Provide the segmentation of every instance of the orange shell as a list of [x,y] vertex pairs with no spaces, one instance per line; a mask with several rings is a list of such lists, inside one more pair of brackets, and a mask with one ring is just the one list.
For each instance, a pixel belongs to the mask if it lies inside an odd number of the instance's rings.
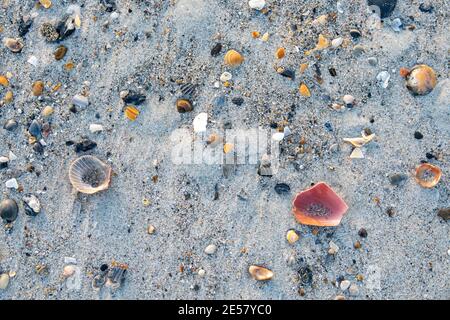
[[125,116],[129,119],[133,121],[136,120],[136,119],[139,114],[139,110],[136,108],[132,106],[127,106],[125,110]]
[[32,88],[32,92],[34,96],[38,96],[42,95],[44,88],[44,83],[41,81],[37,81],[33,83]]
[[426,65],[418,65],[412,68],[410,72],[406,78],[406,85],[409,90],[413,93],[419,95],[425,95],[431,92],[434,88],[436,86],[437,80],[436,74],[432,68]]
[[[415,177],[417,182],[421,187],[428,188],[432,188],[438,184],[441,178],[442,174],[442,172],[440,168],[436,166],[432,165],[428,163],[424,163],[420,165],[416,168],[416,170]],[[431,177],[426,177],[424,176],[431,173]]]
[[275,56],[277,59],[281,59],[285,57],[285,49],[283,47],[279,47],[281,48],[278,48],[275,54]]
[[404,78],[405,78],[409,75],[410,71],[409,69],[402,67],[401,67],[399,71],[400,76]]
[[187,99],[178,99],[176,102],[176,107],[178,112],[180,113],[184,113],[189,112],[193,110],[193,106],[191,102]]
[[2,75],[0,75],[0,85],[6,87],[10,86],[9,85],[9,81],[8,78]]
[[319,226],[326,227],[339,225],[343,216],[348,209],[347,205],[325,182],[320,182],[312,187],[297,194],[293,202],[293,212],[295,217],[298,222],[307,225]]
[[238,66],[244,61],[244,57],[238,52],[234,50],[229,50],[225,55],[224,60],[225,64],[231,66]]
[[302,83],[299,88],[299,90],[300,94],[304,97],[310,97],[311,95],[309,88],[303,83]]

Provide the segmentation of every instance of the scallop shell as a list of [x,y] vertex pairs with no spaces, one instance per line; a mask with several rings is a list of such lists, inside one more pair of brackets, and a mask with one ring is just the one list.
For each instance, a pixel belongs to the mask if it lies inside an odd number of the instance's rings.
[[224,60],[225,64],[231,66],[238,66],[244,61],[244,57],[238,52],[234,50],[229,50],[225,55]]
[[249,267],[249,272],[252,277],[256,280],[261,281],[271,280],[274,274],[272,271],[266,268],[258,266],[253,265]]
[[411,69],[411,70],[406,77],[406,86],[413,94],[420,95],[425,95],[431,92],[434,88],[436,86],[437,80],[436,74],[432,68],[426,65],[418,65]]
[[338,226],[343,216],[348,209],[347,205],[333,190],[333,189],[323,182],[320,182],[308,189],[297,194],[293,202],[293,212],[297,221],[305,225],[322,226]]
[[69,179],[75,189],[81,193],[92,194],[108,189],[111,177],[111,168],[94,156],[87,155],[77,158],[72,164],[69,170]]
[[415,177],[417,182],[421,187],[428,188],[432,188],[438,184],[441,178],[442,174],[442,172],[440,168],[436,166],[432,165],[428,163],[424,163],[420,165],[416,168],[416,170]]

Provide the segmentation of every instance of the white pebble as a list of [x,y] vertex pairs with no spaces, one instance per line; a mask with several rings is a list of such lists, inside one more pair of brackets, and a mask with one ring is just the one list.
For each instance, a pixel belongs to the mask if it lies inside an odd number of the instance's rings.
[[224,72],[220,77],[220,81],[222,82],[226,82],[231,80],[232,78],[232,74],[228,72]]
[[64,257],[64,262],[65,264],[69,264],[76,265],[77,264],[77,260],[75,258],[71,257]]
[[206,254],[211,255],[215,253],[217,249],[216,245],[212,244],[211,244],[207,246],[204,251],[205,251]]
[[333,39],[331,43],[334,48],[336,48],[340,46],[343,42],[343,38],[339,37],[340,38]]
[[30,56],[27,62],[34,66],[35,67],[37,67],[38,63],[38,58],[35,56]]
[[347,290],[350,287],[351,283],[349,280],[344,280],[340,282],[340,289],[343,291]]
[[283,132],[277,132],[272,135],[272,139],[277,142],[278,142],[282,141],[285,135]]
[[88,106],[89,102],[87,97],[78,94],[73,97],[72,102],[75,106],[77,106],[81,108],[84,108]]
[[265,0],[250,0],[248,4],[249,4],[250,8],[258,10],[262,10],[265,6],[266,4]]
[[332,241],[330,241],[329,246],[330,249],[334,251],[334,253],[337,253],[338,252],[340,248]]
[[204,277],[206,273],[207,272],[203,269],[199,269],[201,270],[198,270],[198,274],[200,277]]
[[112,13],[111,13],[110,17],[111,21],[116,20],[118,17],[119,19],[119,14],[118,12],[114,12]]
[[11,179],[5,182],[5,184],[7,188],[14,189],[18,189],[19,187],[17,180],[14,178]]
[[90,132],[95,133],[97,133],[103,131],[103,126],[99,124],[90,124],[89,128]]
[[205,132],[206,130],[208,117],[207,113],[203,113],[205,112],[199,114],[194,118],[193,123],[194,132]]
[[13,161],[17,159],[17,156],[11,151],[9,151],[9,160],[12,161]]
[[347,105],[351,105],[353,104],[355,99],[354,98],[353,96],[349,95],[344,95],[343,100],[343,102]]
[[8,287],[9,281],[10,278],[8,274],[4,273],[0,275],[0,290],[4,290]]

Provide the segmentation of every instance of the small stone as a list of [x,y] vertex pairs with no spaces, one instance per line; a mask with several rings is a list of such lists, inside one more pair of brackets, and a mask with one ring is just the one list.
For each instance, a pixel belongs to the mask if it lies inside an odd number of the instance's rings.
[[122,98],[125,103],[137,106],[142,104],[146,100],[146,96],[142,93],[137,92],[130,90],[129,90],[127,95],[123,98]]
[[35,216],[39,214],[41,210],[41,207],[39,199],[35,196],[31,194],[26,194],[23,198],[25,213],[30,216]]
[[337,301],[342,301],[346,300],[345,296],[341,295],[338,295],[333,299]]
[[422,3],[419,5],[419,9],[421,12],[428,13],[432,12],[434,8],[433,7],[431,4],[432,3]]
[[377,76],[376,79],[378,80],[380,87],[381,87],[385,89],[387,88],[389,83],[390,77],[390,76],[389,72],[385,71],[381,71]]
[[102,125],[98,124],[90,124],[89,129],[91,133],[95,133],[102,132],[104,129]]
[[258,10],[262,10],[265,6],[266,4],[265,0],[250,0],[248,3],[250,7],[250,8]]
[[12,119],[8,120],[7,120],[4,125],[3,128],[8,131],[12,131],[16,129],[18,125],[16,121]]
[[212,244],[211,244],[207,246],[204,251],[206,254],[211,255],[215,253],[217,249],[216,245]]
[[85,139],[80,142],[75,144],[75,152],[79,153],[80,152],[85,152],[93,149],[97,147],[97,143],[91,140],[87,139]]
[[42,24],[40,30],[40,34],[44,37],[46,41],[50,42],[54,42],[58,40],[59,38],[59,34],[55,26],[52,24],[48,22]]
[[244,103],[244,99],[241,97],[236,97],[231,99],[232,103],[238,106],[240,106]]
[[391,23],[391,28],[396,32],[400,32],[402,30],[403,24],[400,18],[395,18],[397,19],[393,19]]
[[6,187],[10,189],[16,189],[16,191],[19,187],[17,180],[14,178],[7,180],[5,184]]
[[4,273],[0,275],[0,290],[4,290],[8,287],[10,278],[8,274],[6,273]]
[[154,234],[156,230],[156,229],[153,225],[149,225],[147,228],[147,233],[150,235]]
[[343,100],[344,104],[349,108],[352,108],[355,100],[353,96],[349,95],[344,95]]
[[367,238],[368,234],[366,229],[365,228],[361,228],[358,232],[358,235],[363,238]]
[[348,280],[344,280],[340,282],[340,289],[343,291],[347,290],[351,285],[351,282]]
[[350,35],[355,39],[359,38],[360,36],[361,38],[361,32],[359,30],[355,29],[351,29],[350,31]]
[[223,47],[221,43],[216,43],[214,47],[211,50],[211,56],[215,57],[219,55],[222,50]]
[[377,66],[378,62],[377,58],[373,57],[370,57],[369,56],[368,61],[371,66]]
[[290,78],[292,80],[296,79],[295,78],[295,71],[281,67],[280,67],[278,68],[277,69],[277,73],[283,76],[284,77]]
[[198,271],[198,275],[201,277],[204,277],[206,273],[207,272],[203,269],[199,269]]
[[340,248],[332,241],[330,241],[329,246],[329,248],[328,253],[332,255],[336,254],[339,250]]
[[275,132],[272,136],[272,140],[277,141],[275,142],[279,142],[283,140],[284,138],[284,133],[282,132]]
[[73,97],[72,102],[73,105],[82,108],[86,108],[89,104],[88,98],[85,96],[78,94]]
[[7,168],[8,167],[9,159],[7,157],[1,156],[0,159],[0,170],[3,169]]
[[9,38],[5,38],[3,42],[6,48],[7,47],[11,52],[16,53],[20,53],[22,50],[24,46],[24,45],[21,38],[15,38],[17,39]]
[[42,128],[38,121],[34,120],[33,120],[28,129],[29,134],[39,140],[42,136],[41,132]]
[[422,133],[418,131],[417,131],[415,132],[414,133],[414,138],[420,140],[424,138],[422,137],[424,137]]
[[288,194],[290,191],[290,186],[288,184],[284,183],[277,183],[274,188],[277,194],[281,195],[284,194]]
[[37,81],[33,83],[32,88],[32,94],[37,97],[37,96],[41,96],[43,92],[45,86],[43,81]]
[[53,114],[54,110],[53,107],[49,106],[46,106],[42,111],[42,115],[45,117],[49,117]]
[[75,274],[76,269],[75,266],[71,265],[68,265],[63,268],[63,274],[62,274],[64,278],[66,278],[70,277]]
[[374,6],[373,10],[381,16],[379,17],[383,19],[391,15],[395,8],[397,3],[397,0],[368,0],[367,2],[369,6]]
[[356,249],[360,249],[361,247],[361,242],[360,241],[356,241],[354,244],[354,248]]
[[353,54],[357,57],[362,55],[365,51],[365,50],[364,46],[360,45],[355,45],[353,48]]
[[231,80],[232,78],[232,74],[229,72],[224,72],[220,77],[220,81],[223,82],[227,82]]
[[358,295],[359,291],[359,289],[357,285],[355,284],[351,284],[349,288],[349,291],[350,295],[354,296]]
[[408,177],[404,174],[393,174],[389,176],[389,180],[392,185],[398,186],[402,184],[407,178]]
[[60,45],[62,46],[58,46],[54,53],[55,60],[62,60],[66,54],[68,50],[64,45]]
[[450,208],[443,208],[438,211],[438,216],[444,220],[447,221],[450,219]]
[[333,39],[331,43],[333,48],[337,48],[343,43],[343,39],[342,37],[338,37],[338,38]]
[[19,209],[16,202],[14,200],[10,199],[5,199],[0,202],[0,218],[5,220],[6,222],[10,223],[16,220],[18,215]]

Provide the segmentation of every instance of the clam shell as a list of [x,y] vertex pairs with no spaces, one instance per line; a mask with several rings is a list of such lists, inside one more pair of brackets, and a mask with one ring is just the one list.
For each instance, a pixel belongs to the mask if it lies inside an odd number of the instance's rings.
[[415,177],[417,182],[421,187],[428,188],[432,188],[438,184],[441,178],[442,174],[442,172],[440,168],[436,166],[432,165],[428,163],[424,163],[420,165],[416,168],[416,170]]
[[24,46],[22,39],[18,38],[15,39],[11,38],[7,38],[5,39],[4,40],[4,45],[12,52],[17,53],[21,52]]
[[244,61],[244,57],[238,52],[234,50],[229,50],[225,55],[224,60],[225,64],[231,66],[238,66]]
[[406,86],[413,94],[420,95],[425,95],[431,92],[434,88],[436,86],[437,80],[436,74],[432,68],[426,65],[418,65],[411,69],[411,70],[406,77]]
[[69,170],[69,178],[71,183],[76,190],[82,193],[88,194],[92,194],[108,189],[110,182],[112,168],[93,156],[87,155],[77,158],[72,164]]
[[261,281],[266,281],[272,279],[272,278],[274,274],[272,271],[266,268],[258,266],[253,265],[249,267],[249,272],[252,277],[256,280]]
[[308,189],[297,194],[293,202],[293,212],[297,221],[300,223],[307,225],[320,226],[338,226],[343,216],[348,209],[348,207],[344,200],[337,195],[333,190],[333,189],[323,182],[320,182]]

